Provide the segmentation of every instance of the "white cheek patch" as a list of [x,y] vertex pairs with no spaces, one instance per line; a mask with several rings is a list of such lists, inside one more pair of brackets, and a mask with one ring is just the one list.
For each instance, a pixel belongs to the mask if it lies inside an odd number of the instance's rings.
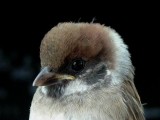
[[87,72],[85,73],[89,73],[93,70],[89,69],[85,71]]
[[75,93],[79,93],[77,92],[81,93],[88,90],[89,88],[90,87],[85,84],[80,80],[76,80],[72,82],[70,82],[70,84],[65,88],[65,92],[64,95],[69,95]]
[[43,92],[46,96],[48,92],[48,89],[44,86],[42,86],[41,88],[42,94]]
[[109,70],[107,70],[107,76],[110,75],[111,75],[111,71]]

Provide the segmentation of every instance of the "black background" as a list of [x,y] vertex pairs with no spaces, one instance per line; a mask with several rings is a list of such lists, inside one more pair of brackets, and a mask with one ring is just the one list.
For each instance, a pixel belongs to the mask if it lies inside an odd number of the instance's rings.
[[[30,6],[25,3],[16,6],[11,3],[0,4],[4,8],[1,10],[0,23],[1,36],[0,39],[0,120],[27,120],[29,115],[29,108],[34,91],[34,89],[32,86],[32,82],[38,73],[40,68],[39,53],[39,46],[42,39],[46,32],[48,31],[59,22],[91,22],[94,17],[94,22],[104,24],[113,28],[121,35],[125,43],[129,46],[129,50],[131,54],[132,58],[132,62],[136,69],[135,74],[135,84],[141,97],[142,102],[144,104],[147,120],[156,120],[160,119],[160,110],[158,112],[158,108],[160,109],[160,93],[159,95],[160,88],[159,79],[160,81],[159,72],[159,26],[159,15],[158,8],[154,5],[150,3],[147,4],[143,3],[142,4],[136,3],[135,4],[131,3],[122,6],[117,3],[117,7],[115,4],[108,4],[104,6],[98,6],[103,9],[98,11],[99,7],[93,7],[92,9],[87,6],[90,11],[86,12],[85,9],[83,12],[84,6],[77,8],[77,6],[68,7],[64,8],[59,4],[53,4],[49,6],[45,4],[41,6],[34,4]],[[69,8],[72,10],[68,13],[66,12]],[[80,9],[81,12],[77,12],[76,9]],[[58,7],[54,9],[56,5]]]

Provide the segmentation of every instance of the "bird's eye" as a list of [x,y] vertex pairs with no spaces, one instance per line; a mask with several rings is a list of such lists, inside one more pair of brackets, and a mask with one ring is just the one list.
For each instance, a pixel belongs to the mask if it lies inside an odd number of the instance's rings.
[[73,60],[73,61],[71,65],[71,69],[75,71],[76,72],[78,72],[82,70],[85,66],[85,61],[81,59],[77,59]]

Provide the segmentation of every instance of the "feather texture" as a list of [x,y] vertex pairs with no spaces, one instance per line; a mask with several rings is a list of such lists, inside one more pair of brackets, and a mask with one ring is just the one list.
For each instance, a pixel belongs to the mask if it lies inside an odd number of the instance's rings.
[[[42,70],[45,66],[45,68],[49,68],[45,73],[42,71],[38,77],[50,79],[51,82],[53,77],[55,73],[62,74],[69,74],[69,67],[64,67],[65,65],[68,66],[72,59],[79,58],[85,60],[88,65],[86,65],[83,71],[76,74],[72,74],[74,80],[65,82],[59,82],[59,84],[55,84],[50,86],[39,86],[36,91],[33,98],[30,110],[30,120],[144,120],[143,106],[142,106],[140,98],[134,84],[134,68],[130,59],[130,54],[127,46],[123,41],[119,34],[114,30],[110,28],[103,25],[92,23],[62,23],[54,27],[47,33],[42,41],[40,49],[40,55]],[[67,72],[62,72],[59,70],[63,68]],[[50,78],[48,76],[53,76]],[[37,77],[36,81],[39,79]]]

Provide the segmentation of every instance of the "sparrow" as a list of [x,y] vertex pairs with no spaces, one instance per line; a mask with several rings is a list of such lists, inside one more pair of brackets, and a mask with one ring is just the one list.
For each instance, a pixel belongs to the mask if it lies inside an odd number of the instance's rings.
[[41,42],[40,48],[40,52],[41,70],[33,82],[33,86],[37,86],[37,89],[35,93],[31,104],[30,111],[29,120],[145,120],[144,116],[143,107],[138,93],[134,83],[134,68],[131,61],[131,56],[126,45],[120,35],[113,29],[104,25],[97,23],[77,23],[68,22],[64,23],[60,23],[54,27],[46,34]]

